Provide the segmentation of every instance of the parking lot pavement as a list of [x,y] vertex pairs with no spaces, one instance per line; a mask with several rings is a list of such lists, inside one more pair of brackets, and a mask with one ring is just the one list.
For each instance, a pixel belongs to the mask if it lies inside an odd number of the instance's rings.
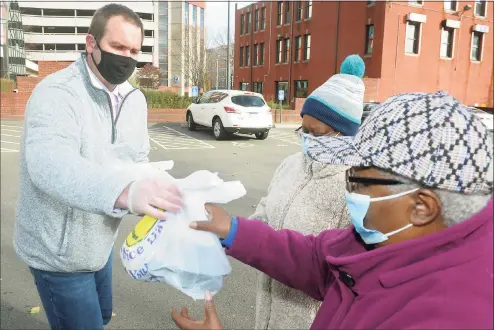
[[[179,124],[150,124],[150,133],[166,132],[186,141],[179,145],[170,139],[164,139],[158,144],[152,141],[151,161],[174,160],[176,166],[169,172],[175,177],[184,177],[195,171],[203,169],[218,173],[223,180],[240,180],[248,191],[246,196],[225,206],[226,210],[231,214],[247,216],[252,214],[260,198],[264,196],[274,171],[285,157],[300,150],[300,146],[275,138],[280,131],[279,138],[285,139],[293,134],[293,129],[274,129],[269,134],[274,136],[262,141],[257,140],[252,136],[234,136],[232,140],[216,141],[209,129],[190,132]],[[49,329],[43,310],[38,314],[31,314],[27,311],[32,307],[41,306],[32,278],[24,263],[15,256],[12,245],[12,240],[15,212],[15,205],[18,193],[18,179],[19,153],[11,153],[9,157],[1,156],[1,248],[0,252],[1,260],[0,278],[1,288],[1,329]],[[116,242],[113,280],[114,292],[114,311],[116,315],[106,329],[176,329],[170,318],[171,307],[187,306],[195,317],[202,317],[203,311],[202,301],[196,302],[166,284],[144,283],[134,280],[124,271],[118,252],[125,238],[137,222],[137,217],[128,216],[123,219]],[[232,273],[226,277],[224,288],[215,297],[218,311],[225,329],[253,329],[255,313],[255,295],[257,271],[232,259]],[[2,125],[16,126],[16,135],[20,136],[21,122],[8,123],[2,121]]]
[[19,122],[2,122],[0,129],[1,143],[1,153],[19,153],[20,138],[22,133],[22,124]]

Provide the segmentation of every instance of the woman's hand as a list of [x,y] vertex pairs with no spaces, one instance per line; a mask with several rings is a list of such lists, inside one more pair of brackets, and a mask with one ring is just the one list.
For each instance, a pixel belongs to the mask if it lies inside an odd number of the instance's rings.
[[203,221],[191,222],[189,226],[193,229],[211,232],[217,235],[220,239],[225,239],[230,230],[232,218],[227,212],[220,207],[216,205],[212,204],[205,204],[205,208],[209,215],[208,218],[209,221]]
[[187,308],[183,307],[180,314],[173,307],[171,316],[173,320],[180,330],[221,330],[222,328],[217,314],[215,305],[211,293],[206,292],[205,296],[204,305],[204,319],[200,321],[196,320],[188,314]]

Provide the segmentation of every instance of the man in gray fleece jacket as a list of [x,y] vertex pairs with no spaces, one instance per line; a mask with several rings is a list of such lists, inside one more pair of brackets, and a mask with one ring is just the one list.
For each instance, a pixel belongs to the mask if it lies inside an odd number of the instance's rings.
[[[303,118],[302,127],[298,130],[301,136],[303,151],[287,157],[276,170],[269,187],[267,196],[261,200],[251,218],[256,218],[264,221],[275,229],[290,229],[306,234],[317,234],[328,229],[345,228],[350,225],[345,199],[345,172],[348,167],[324,164],[312,161],[306,154],[306,139],[308,135],[319,136],[326,135],[335,136],[339,135],[354,136],[359,128],[363,111],[364,85],[361,78],[365,70],[364,62],[358,55],[351,55],[342,63],[341,73],[333,76],[308,97],[301,112]],[[312,323],[320,306],[319,302],[260,273],[257,288],[255,329],[308,329]]]
[[163,180],[140,174],[135,164],[148,163],[149,141],[147,126],[147,105],[144,95],[126,81],[134,70],[143,39],[143,25],[136,13],[124,6],[111,4],[103,7],[95,13],[86,40],[86,53],[70,66],[43,79],[34,90],[26,106],[25,121],[20,153],[20,187],[14,234],[14,247],[17,254],[29,267],[33,276],[50,325],[52,329],[102,329],[112,317],[112,250],[121,219],[126,213],[145,214],[164,219],[164,213],[157,209],[178,210],[181,202],[178,190]]

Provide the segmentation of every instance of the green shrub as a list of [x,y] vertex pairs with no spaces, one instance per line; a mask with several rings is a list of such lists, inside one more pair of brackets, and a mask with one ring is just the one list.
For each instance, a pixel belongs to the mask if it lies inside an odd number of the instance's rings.
[[9,92],[13,91],[15,85],[13,80],[5,78],[0,78],[0,91],[3,92]]
[[151,108],[177,109],[184,109],[188,107],[193,101],[193,99],[185,96],[181,96],[176,93],[169,91],[160,91],[145,89],[141,89],[147,99],[148,107]]
[[280,109],[281,108],[284,110],[292,110],[292,108],[287,104],[282,104],[282,107],[281,107],[279,103],[274,101],[275,100],[269,100],[268,99],[267,104],[271,109],[276,110]]

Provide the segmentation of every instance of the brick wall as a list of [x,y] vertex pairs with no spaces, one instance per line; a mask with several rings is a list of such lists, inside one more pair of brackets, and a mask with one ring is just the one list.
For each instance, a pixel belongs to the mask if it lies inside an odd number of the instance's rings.
[[45,77],[50,74],[63,69],[73,63],[71,62],[65,62],[45,61],[39,61],[38,64],[38,77],[42,77],[41,78]]

